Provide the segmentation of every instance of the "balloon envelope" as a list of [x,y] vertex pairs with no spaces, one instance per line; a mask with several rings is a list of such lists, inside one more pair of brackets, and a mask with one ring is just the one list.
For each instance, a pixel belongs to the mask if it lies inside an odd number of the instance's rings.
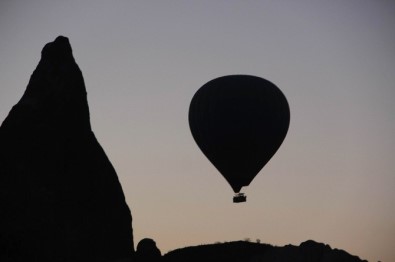
[[276,152],[282,143],[287,133],[290,119],[290,113],[288,103],[282,92],[272,83],[259,77],[247,75],[230,75],[217,78],[205,84],[197,91],[192,99],[189,110],[189,123],[192,135],[198,146],[205,155],[229,183],[236,194],[244,186],[248,186],[254,178]]

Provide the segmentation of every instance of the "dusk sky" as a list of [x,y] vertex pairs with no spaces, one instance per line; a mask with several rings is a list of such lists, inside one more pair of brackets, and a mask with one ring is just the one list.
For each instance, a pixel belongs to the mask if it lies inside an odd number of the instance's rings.
[[[76,61],[83,73],[87,90],[93,131],[116,170],[132,213],[135,245],[144,237],[153,238],[162,253],[185,246],[246,239],[275,245],[298,244],[309,239],[325,243],[371,261],[395,261],[395,2],[390,0],[266,1],[201,0],[197,1],[58,1],[46,0],[30,1],[0,0],[0,121],[4,120],[11,108],[20,99],[39,60],[43,46],[61,34],[69,38]],[[194,94],[203,84],[217,77],[230,74],[246,74],[260,76],[276,84],[286,96],[290,105],[291,119],[288,134],[279,150],[248,187],[241,190],[248,195],[247,203],[232,204],[233,191],[226,181],[200,151],[192,137],[188,123],[189,104]]]

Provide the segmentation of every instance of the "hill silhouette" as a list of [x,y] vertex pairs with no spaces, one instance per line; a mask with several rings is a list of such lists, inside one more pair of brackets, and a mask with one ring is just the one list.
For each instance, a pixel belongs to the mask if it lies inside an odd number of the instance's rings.
[[344,251],[337,249],[333,249],[328,245],[316,242],[311,240],[302,243],[298,246],[288,245],[281,247],[273,246],[268,244],[254,243],[246,241],[237,241],[224,243],[210,244],[183,248],[171,251],[164,255],[162,261],[169,262],[194,261],[215,261],[238,262],[298,262],[358,262],[365,261],[356,256],[351,255]]

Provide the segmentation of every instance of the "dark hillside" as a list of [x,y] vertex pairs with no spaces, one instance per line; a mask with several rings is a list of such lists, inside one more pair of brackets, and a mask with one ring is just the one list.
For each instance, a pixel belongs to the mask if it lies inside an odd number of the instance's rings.
[[334,249],[327,245],[310,240],[300,244],[300,246],[287,245],[283,247],[277,247],[267,244],[254,243],[245,241],[238,241],[225,243],[202,245],[174,250],[164,255],[163,261],[170,262],[193,261],[215,261],[238,262],[275,262],[291,261],[304,262],[340,262],[356,262],[365,261],[356,256],[351,255],[342,250]]
[[272,245],[255,243],[244,241],[235,241],[235,242],[201,245],[192,247],[188,247],[175,250],[168,253],[163,257],[165,261],[173,262],[182,261],[225,261],[229,262],[236,261],[248,261],[251,257],[255,255],[264,254],[269,250],[273,249]]

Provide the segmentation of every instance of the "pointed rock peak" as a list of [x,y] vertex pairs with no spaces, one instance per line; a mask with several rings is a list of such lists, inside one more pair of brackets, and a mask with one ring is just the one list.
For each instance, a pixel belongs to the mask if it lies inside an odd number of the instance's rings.
[[[82,73],[73,57],[70,43],[67,37],[59,36],[52,42],[45,45],[41,53],[41,59],[37,67],[34,71],[24,94],[16,106],[14,111],[20,112],[17,115],[24,118],[40,122],[44,125],[60,128],[67,132],[71,130],[81,130],[90,131],[90,126],[89,111],[85,86]],[[14,118],[12,111],[8,118]]]
[[99,262],[116,261],[129,261],[134,251],[133,242],[132,218],[115,170],[93,133],[90,126],[87,96],[83,76],[72,55],[72,50],[67,37],[59,37],[54,41],[44,46],[40,62],[31,77],[23,97],[12,109],[0,128],[0,261],[95,261]]
[[72,54],[72,49],[68,38],[63,36],[59,36],[54,40],[56,41],[46,44],[42,51],[42,59],[49,60],[51,60],[55,62],[58,62],[62,60],[67,60],[69,59],[74,60]]

